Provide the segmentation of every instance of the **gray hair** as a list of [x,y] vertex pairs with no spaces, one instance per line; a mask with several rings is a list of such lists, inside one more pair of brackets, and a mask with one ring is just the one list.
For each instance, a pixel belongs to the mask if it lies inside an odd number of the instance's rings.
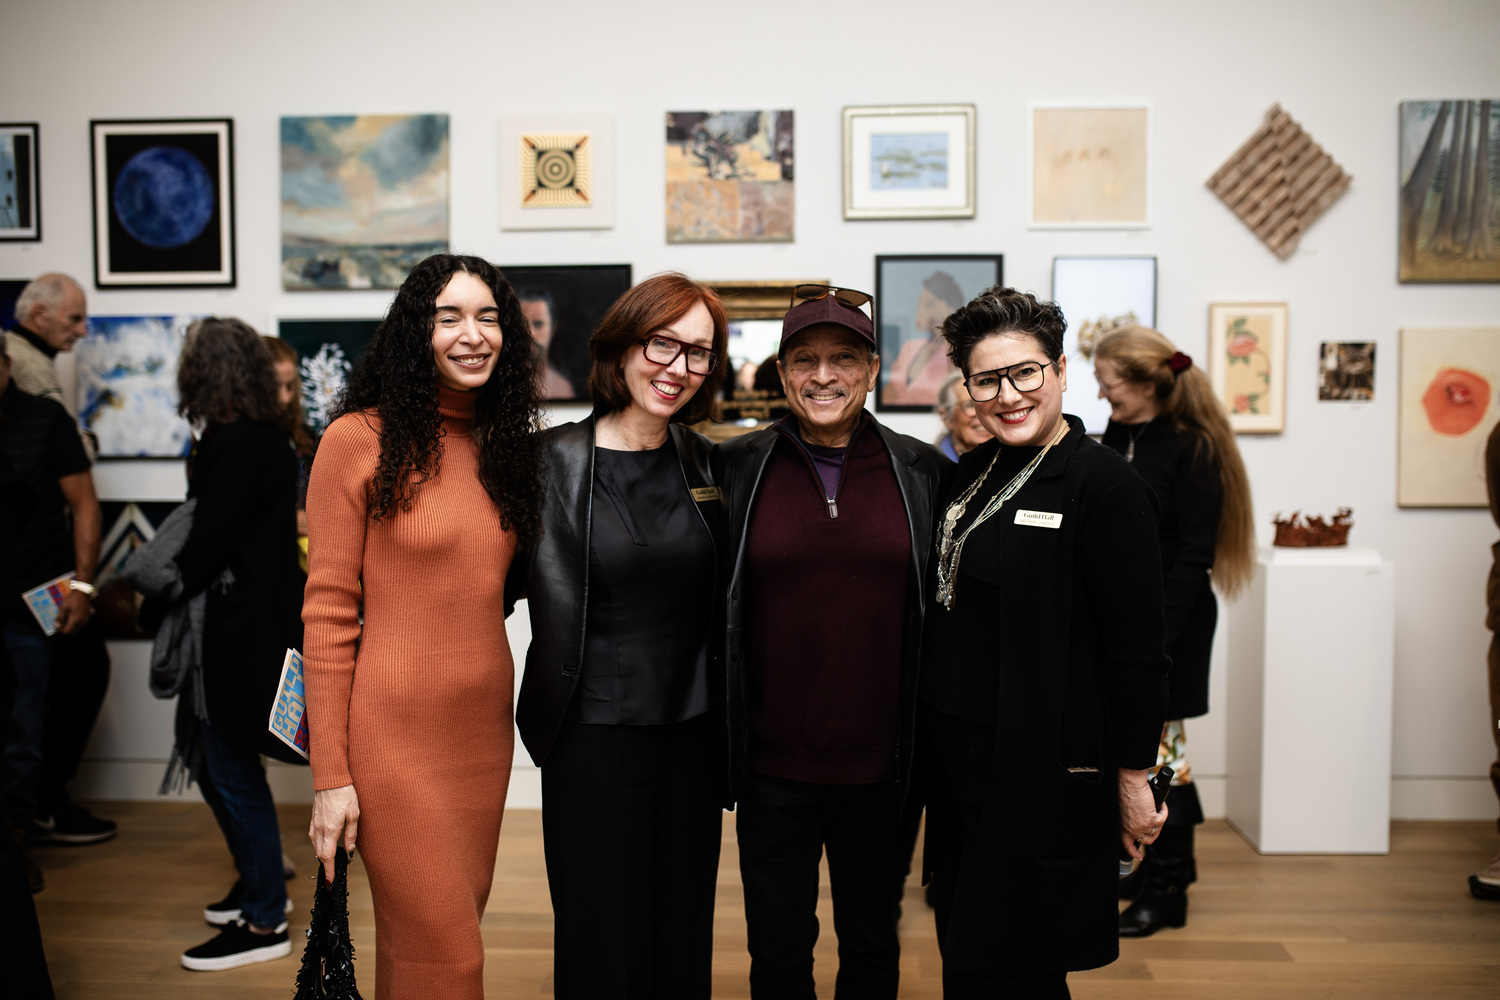
[[69,275],[57,272],[51,272],[42,275],[28,283],[19,294],[14,307],[16,321],[23,324],[29,321],[32,312],[37,305],[43,305],[50,308],[56,308],[70,289],[76,289],[82,292],[82,286]]
[[947,410],[957,403],[957,388],[964,378],[963,372],[955,369],[948,374],[938,389],[937,400],[939,411]]

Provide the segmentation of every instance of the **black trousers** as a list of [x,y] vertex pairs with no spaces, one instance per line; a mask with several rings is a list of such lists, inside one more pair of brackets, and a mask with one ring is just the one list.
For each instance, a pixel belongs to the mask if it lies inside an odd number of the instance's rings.
[[722,828],[713,717],[706,715],[683,723],[655,726],[611,726],[564,722],[542,771],[544,847],[554,917],[554,997],[577,1000],[708,1000],[711,994],[714,901]]
[[820,931],[816,911],[820,859],[826,847],[839,959],[834,995],[843,1000],[895,1000],[899,979],[899,951],[894,904],[909,851],[898,815],[898,794],[894,781],[848,786],[810,784],[751,774],[738,797],[737,829],[751,965],[751,996],[760,1000],[812,1000],[815,996],[812,953]]
[[76,775],[108,689],[110,674],[110,663],[101,627],[92,619],[79,633],[52,637],[52,656],[48,684],[42,760],[37,795],[40,815],[50,815],[70,801],[66,788]]
[[[33,897],[29,889],[20,847],[8,830],[0,825],[0,996],[12,1000],[53,1000],[54,995],[49,975]],[[15,675],[4,644],[0,641],[0,720],[9,719],[15,684]]]

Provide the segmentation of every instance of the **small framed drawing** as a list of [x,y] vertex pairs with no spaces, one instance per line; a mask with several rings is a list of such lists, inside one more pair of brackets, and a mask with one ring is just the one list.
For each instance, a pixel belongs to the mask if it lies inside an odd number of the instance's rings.
[[1500,416],[1496,393],[1500,388],[1500,328],[1404,328],[1400,330],[1397,500],[1400,507],[1486,507],[1488,500],[1485,469],[1487,441]]
[[591,366],[587,342],[614,301],[632,286],[631,264],[606,265],[509,266],[501,268],[516,292],[544,365],[543,398],[550,402],[586,402],[590,399],[587,384]]
[[1030,195],[1029,228],[1141,229],[1150,227],[1149,201],[1150,109],[1145,105],[1092,104],[1088,105],[1031,105],[1030,114],[1028,170]]
[[233,287],[235,283],[233,192],[233,122],[226,119],[96,120],[91,122],[95,269],[95,285],[101,288],[146,288]]
[[1211,304],[1209,325],[1209,377],[1215,393],[1226,408],[1231,426],[1237,433],[1279,433],[1285,429],[1286,365],[1288,309],[1285,303],[1253,303],[1249,304]]
[[608,229],[614,226],[614,181],[613,117],[608,114],[553,114],[549,115],[503,115],[500,120],[500,225],[503,230],[585,229]]
[[848,220],[892,219],[971,218],[975,216],[975,104],[850,107],[843,108],[844,218]]
[[41,240],[39,181],[39,127],[37,123],[0,123],[0,241],[37,241]]
[[953,368],[947,357],[948,346],[940,331],[947,316],[990,286],[1003,283],[1003,256],[997,255],[877,256],[874,316],[881,366],[876,406],[879,411],[934,412],[939,388]]
[[1112,411],[1107,401],[1098,398],[1099,387],[1093,372],[1093,350],[1099,338],[1112,330],[1129,325],[1155,326],[1157,259],[1151,256],[1058,256],[1053,260],[1052,297],[1068,321],[1064,339],[1064,354],[1068,360],[1069,387],[1064,400],[1065,411],[1082,418],[1087,434],[1103,434]]

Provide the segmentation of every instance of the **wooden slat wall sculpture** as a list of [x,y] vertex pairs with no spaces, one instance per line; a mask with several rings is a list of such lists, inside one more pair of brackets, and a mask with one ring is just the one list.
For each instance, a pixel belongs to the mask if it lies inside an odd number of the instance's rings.
[[1282,260],[1294,253],[1303,233],[1344,193],[1352,179],[1277,103],[1267,111],[1264,123],[1207,182],[1207,186]]

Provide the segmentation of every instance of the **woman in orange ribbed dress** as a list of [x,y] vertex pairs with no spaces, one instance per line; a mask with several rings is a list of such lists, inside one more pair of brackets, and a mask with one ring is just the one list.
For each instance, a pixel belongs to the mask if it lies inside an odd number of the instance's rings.
[[516,544],[536,537],[541,494],[535,352],[520,305],[504,276],[480,258],[436,254],[413,268],[357,367],[317,453],[308,490],[309,576],[304,605],[306,684],[315,794],[310,837],[328,873],[336,846],[359,847],[370,882],[376,920],[376,998],[483,998],[483,952],[479,923],[489,893],[513,752],[512,698],[514,669],[504,626],[503,585]]

